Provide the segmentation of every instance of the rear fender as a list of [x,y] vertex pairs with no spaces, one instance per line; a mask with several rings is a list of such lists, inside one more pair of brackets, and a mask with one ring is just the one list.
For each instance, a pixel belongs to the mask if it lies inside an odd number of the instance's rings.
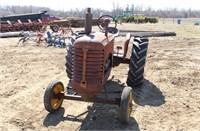
[[123,58],[124,60],[127,54],[128,48],[128,47],[131,37],[130,33],[127,33],[126,38],[126,40],[124,44],[124,49]]

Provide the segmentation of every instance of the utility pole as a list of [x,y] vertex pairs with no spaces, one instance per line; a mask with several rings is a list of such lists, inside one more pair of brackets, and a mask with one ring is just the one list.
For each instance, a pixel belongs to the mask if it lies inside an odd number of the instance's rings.
[[134,4],[132,4],[132,16],[134,16]]

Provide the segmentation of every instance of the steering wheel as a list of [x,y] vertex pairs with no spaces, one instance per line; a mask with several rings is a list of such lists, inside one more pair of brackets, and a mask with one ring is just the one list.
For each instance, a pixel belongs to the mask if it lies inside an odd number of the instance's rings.
[[[109,19],[110,20],[110,24],[108,25],[111,25],[112,24],[113,26],[108,26],[108,32],[114,34],[118,32],[118,29],[116,28],[117,26],[117,22],[114,17],[113,17],[109,15],[103,15],[99,17],[97,21],[97,24],[100,29],[100,30],[104,31],[105,24],[104,21],[105,19]],[[113,24],[114,23],[114,25]]]

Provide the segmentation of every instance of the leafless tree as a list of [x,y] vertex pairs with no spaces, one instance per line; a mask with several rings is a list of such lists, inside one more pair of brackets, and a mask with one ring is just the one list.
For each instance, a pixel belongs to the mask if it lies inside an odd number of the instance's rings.
[[[85,9],[71,9],[67,11],[61,10],[53,10],[49,8],[45,7],[37,7],[33,6],[29,5],[31,6],[0,6],[0,16],[10,15],[15,14],[36,13],[41,10],[45,10],[49,12],[47,13],[53,14],[53,15],[66,18],[67,17],[77,17],[82,18],[84,17]],[[146,16],[158,17],[163,18],[200,18],[200,10],[185,9],[179,10],[176,8],[167,8],[160,10],[155,10],[151,7],[143,8],[143,6],[141,5],[137,5],[135,6],[134,7],[134,14],[143,14]],[[113,16],[122,15],[124,10],[118,3],[113,2],[112,4],[113,8],[112,11],[108,11],[100,9],[93,9],[93,16],[97,18],[101,15],[99,14],[108,14]]]

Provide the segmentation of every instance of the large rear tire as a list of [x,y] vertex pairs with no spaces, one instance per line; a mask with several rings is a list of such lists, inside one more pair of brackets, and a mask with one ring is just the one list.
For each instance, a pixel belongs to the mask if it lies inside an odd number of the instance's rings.
[[144,68],[146,60],[148,46],[148,42],[149,42],[148,38],[144,37],[140,37],[138,36],[134,38],[132,52],[130,60],[131,60],[129,65],[129,69],[127,81],[127,85],[132,87],[137,86],[141,84],[142,84],[143,80]]
[[67,75],[70,80],[72,79],[73,71],[74,56],[74,51],[73,40],[70,40],[69,46],[67,48],[66,61],[66,65],[65,63]]

